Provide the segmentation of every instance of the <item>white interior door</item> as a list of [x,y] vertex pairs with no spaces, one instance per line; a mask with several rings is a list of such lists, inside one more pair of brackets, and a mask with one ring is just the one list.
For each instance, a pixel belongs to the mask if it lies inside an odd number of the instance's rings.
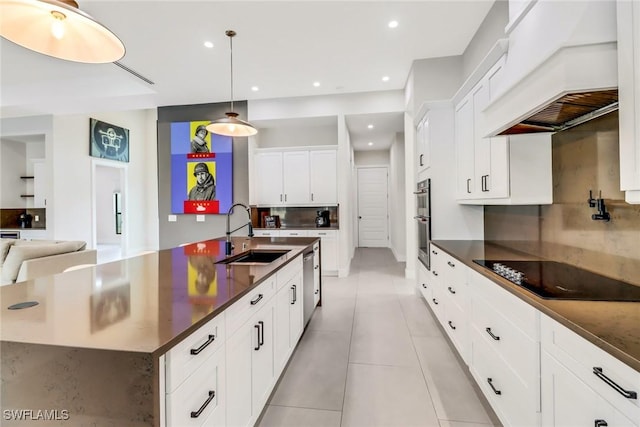
[[357,181],[358,179],[358,247],[389,247],[388,224],[388,171],[386,167],[368,167],[366,168],[358,168]]

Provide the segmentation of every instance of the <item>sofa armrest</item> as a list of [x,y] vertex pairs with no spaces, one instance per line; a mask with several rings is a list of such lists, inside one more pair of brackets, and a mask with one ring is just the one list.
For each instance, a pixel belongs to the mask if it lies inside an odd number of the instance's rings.
[[26,260],[22,262],[16,281],[17,282],[33,279],[38,277],[62,273],[66,268],[81,264],[97,264],[97,250],[93,249],[84,250],[37,258]]

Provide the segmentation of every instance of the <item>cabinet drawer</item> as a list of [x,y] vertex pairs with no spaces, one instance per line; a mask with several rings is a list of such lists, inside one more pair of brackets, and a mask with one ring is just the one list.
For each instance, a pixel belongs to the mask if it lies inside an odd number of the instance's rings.
[[225,310],[226,318],[226,331],[227,337],[231,337],[236,330],[240,327],[268,301],[275,295],[276,289],[276,275],[272,275],[263,282]]
[[318,229],[320,230],[307,230],[307,236],[310,237],[318,237],[324,239],[336,239],[337,237],[337,230],[324,230]]
[[167,425],[172,426],[190,427],[211,426],[225,426],[225,407],[224,402],[225,384],[224,347],[207,358],[203,364],[174,391],[166,395]]
[[447,307],[449,304],[456,305],[459,310],[466,312],[468,304],[468,295],[467,287],[465,283],[459,284],[451,281],[446,278],[441,284],[442,291],[444,295],[442,296],[447,298],[448,302]]
[[[481,389],[505,427],[509,426],[520,427],[538,425],[538,388],[529,387],[519,379],[517,375],[508,367],[491,347],[485,343],[476,328],[472,328],[471,332],[472,338],[471,371]],[[537,370],[537,366],[531,366],[531,370]]]
[[487,278],[475,271],[469,269],[469,291],[476,296],[484,299],[494,310],[496,309],[527,335],[537,341],[539,336],[538,329],[538,313],[536,309],[501,287],[500,285]]
[[277,281],[277,289],[279,290],[297,274],[302,270],[302,256],[300,255],[279,270],[276,275]]
[[451,285],[460,286],[465,285],[467,280],[466,277],[466,272],[468,268],[461,262],[460,262],[448,254],[443,252],[439,267],[444,274],[446,278],[447,286]]
[[538,343],[514,325],[510,321],[481,298],[477,297],[471,301],[471,315],[473,327],[477,329],[478,335],[482,337],[484,342],[500,355],[503,359],[524,382],[531,385],[537,378],[538,354]]
[[432,282],[430,286],[431,286],[431,292],[428,300],[427,301],[437,318],[441,323],[444,322],[445,302],[442,293],[442,291],[437,283]]
[[640,426],[640,373],[602,350],[546,315],[541,315],[542,348],[567,367],[581,380],[626,416]]
[[171,349],[168,352],[166,356],[166,386],[167,392],[172,392],[183,383],[183,381],[197,369],[214,353],[218,350],[225,340],[225,313],[223,312],[193,333]]
[[254,230],[254,235],[258,237],[278,237],[279,235],[279,231],[277,230],[261,230],[257,229],[259,230]]
[[279,236],[282,237],[307,237],[308,233],[307,234],[307,230],[291,230],[281,229],[279,232]]
[[463,360],[468,363],[468,349],[470,341],[469,334],[469,324],[467,318],[466,312],[456,304],[452,304],[450,300],[446,302],[445,311],[445,321],[443,325],[444,328],[447,332]]

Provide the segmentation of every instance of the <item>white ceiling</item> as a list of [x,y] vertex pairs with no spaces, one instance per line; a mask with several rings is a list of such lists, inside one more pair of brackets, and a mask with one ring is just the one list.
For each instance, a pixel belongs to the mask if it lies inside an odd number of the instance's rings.
[[[234,100],[248,100],[403,89],[413,60],[462,54],[495,0],[391,1],[156,1],[79,0],[80,8],[114,31],[125,44],[127,52],[120,62],[155,83],[150,85],[112,64],[79,64],[46,57],[0,38],[0,110],[2,117],[48,114],[67,114],[229,101],[230,97],[229,42],[224,30],[233,29],[239,34],[233,40]],[[403,130],[402,114],[347,117],[347,123],[355,149],[383,149],[389,146],[394,134]],[[203,46],[204,40],[213,41],[214,49],[208,49]],[[386,25],[396,19],[400,25],[392,30]],[[372,131],[360,126],[370,123],[376,125]],[[382,76],[389,76],[389,82],[382,82]],[[252,91],[251,86],[259,86],[259,92]],[[313,81],[320,81],[319,88],[312,85]]]

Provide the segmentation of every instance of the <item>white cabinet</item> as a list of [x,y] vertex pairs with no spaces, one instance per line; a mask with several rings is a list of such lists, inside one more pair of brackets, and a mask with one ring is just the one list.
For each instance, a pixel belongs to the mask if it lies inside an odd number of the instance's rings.
[[309,151],[292,151],[283,153],[283,188],[284,202],[290,204],[300,204],[309,203],[311,199],[310,194],[309,181],[310,183],[309,155]]
[[625,198],[628,203],[640,204],[640,5],[637,1],[619,0],[617,4],[617,42],[618,64],[619,116],[620,187],[625,192]]
[[479,273],[469,270],[469,285],[472,292],[470,303],[471,325],[471,348],[470,370],[504,426],[538,426],[538,415],[540,408],[538,330],[539,312],[535,309]]
[[430,115],[428,111],[420,120],[416,129],[416,143],[417,165],[417,170],[418,174],[428,169],[431,164],[431,154],[430,150],[431,144],[431,138]]
[[310,195],[310,202],[327,205],[337,205],[337,152],[334,150],[318,150],[309,152]]
[[228,339],[226,344],[227,378],[227,424],[235,426],[246,426],[251,424],[258,416],[270,392],[274,377],[274,344],[273,340],[274,318],[274,308],[273,299],[256,303],[256,308],[259,304],[263,306]]
[[460,204],[552,204],[551,137],[551,133],[489,137],[485,138],[482,132],[485,127],[483,111],[492,99],[493,88],[498,85],[505,61],[505,55],[501,58],[455,107],[455,134],[457,174],[456,187],[456,196]]
[[[555,426],[574,425],[585,422],[581,425],[640,426],[640,403],[637,398],[640,393],[640,373],[629,367],[559,323],[544,314],[541,321],[542,368],[541,372],[542,390],[542,418],[544,426]],[[602,420],[608,424],[598,424],[596,420]]]
[[303,331],[303,301],[302,268],[301,260],[297,260],[288,265],[283,271],[278,273],[278,290],[276,298],[276,328],[274,352],[276,377],[280,374],[284,368]]
[[284,202],[283,193],[283,160],[282,153],[278,152],[260,152],[255,155],[255,188],[256,194],[254,198],[255,202],[259,204],[264,204],[273,203],[275,204]]
[[325,150],[292,150],[282,151],[264,150],[256,151],[254,159],[255,170],[252,200],[257,204],[266,205],[337,205],[337,162],[335,149],[327,149]]
[[338,230],[307,230],[307,237],[318,237],[321,239],[320,254],[322,260],[321,265],[321,273],[324,275],[336,275],[338,270]]

